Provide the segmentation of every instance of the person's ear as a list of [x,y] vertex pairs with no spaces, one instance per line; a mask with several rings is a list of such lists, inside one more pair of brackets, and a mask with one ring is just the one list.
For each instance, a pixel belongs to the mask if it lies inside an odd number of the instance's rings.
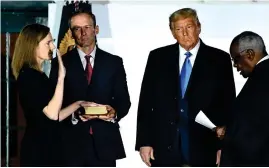
[[197,25],[198,29],[197,30],[199,35],[201,32],[201,24],[199,24]]
[[252,49],[247,49],[247,51],[246,51],[248,55],[247,56],[250,61],[253,61],[255,57],[255,51]]
[[169,26],[172,36],[176,39],[176,35],[174,29],[174,23],[172,21]]
[[95,27],[95,34],[96,36],[99,32],[99,26],[97,24]]

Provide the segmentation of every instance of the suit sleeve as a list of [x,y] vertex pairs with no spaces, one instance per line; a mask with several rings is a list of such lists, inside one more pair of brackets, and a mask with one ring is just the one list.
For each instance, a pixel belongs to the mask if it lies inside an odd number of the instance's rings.
[[[221,62],[220,63],[220,67],[223,67],[219,70],[220,74],[219,76],[218,101],[218,107],[217,114],[218,116],[215,124],[218,126],[227,126],[231,120],[231,117],[233,117],[233,115],[231,112],[231,108],[234,101],[236,97],[235,85],[234,81],[233,70],[231,61],[230,56],[226,53],[225,53]],[[222,140],[221,142],[218,138],[217,141],[217,149],[221,149],[222,145]]]
[[[269,133],[269,127],[268,123],[269,119],[268,91],[269,91],[268,87],[268,83],[266,79],[269,76],[264,75],[254,79],[253,78],[252,85],[248,85],[244,93],[248,92],[244,97],[240,97],[242,101],[236,104],[237,107],[235,113],[240,113],[239,117],[243,117],[240,119],[235,121],[236,123],[236,131],[230,136],[226,137],[225,141],[230,140],[231,146],[233,150],[234,155],[238,156],[238,159],[242,159],[250,163],[255,163],[259,164],[259,160],[268,160],[268,153],[269,145],[268,147]],[[254,82],[255,79],[255,84],[253,84]]]
[[219,75],[220,79],[219,80],[219,84],[220,88],[219,89],[219,93],[218,97],[219,97],[218,103],[220,108],[219,109],[219,114],[218,112],[219,117],[217,118],[221,119],[217,121],[219,126],[221,126],[229,124],[230,118],[231,116],[232,118],[231,109],[232,105],[236,97],[235,84],[234,80],[233,71],[231,60],[229,55],[227,54],[225,54],[221,63],[222,64],[222,68],[220,71],[221,75]]
[[118,121],[128,114],[128,112],[131,105],[128,89],[126,75],[122,59],[120,59],[120,62],[116,72],[116,75],[113,91],[112,103],[113,101],[112,107],[115,108],[117,116],[117,121]]
[[[266,158],[267,155],[268,157],[268,146],[269,134],[268,136],[269,130],[268,122],[269,118],[268,113],[269,108],[265,109],[261,109],[264,105],[260,104],[260,107],[254,108],[256,109],[252,111],[257,115],[261,115],[258,117],[253,116],[253,121],[245,125],[245,128],[239,130],[237,134],[235,135],[233,143],[235,151],[235,155],[237,155],[241,158],[248,161],[249,162],[256,162],[256,160],[262,160],[262,158]],[[265,102],[263,103],[267,103],[269,102]]]
[[137,121],[137,128],[136,143],[135,150],[139,150],[141,148],[139,147],[147,146],[151,146],[151,137],[150,120],[152,115],[153,101],[153,97],[154,71],[155,65],[152,52],[149,55],[146,66],[142,83],[140,93],[138,108]]

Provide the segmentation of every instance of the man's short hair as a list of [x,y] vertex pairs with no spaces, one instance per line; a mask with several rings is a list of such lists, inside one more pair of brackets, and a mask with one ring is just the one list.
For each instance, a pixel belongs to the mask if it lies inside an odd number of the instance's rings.
[[183,8],[181,9],[180,9],[171,14],[169,18],[169,25],[171,30],[172,28],[172,23],[178,21],[180,19],[192,18],[195,22],[196,20],[197,25],[200,26],[200,23],[196,10],[195,10],[191,8]]
[[261,36],[256,33],[255,33],[251,31],[245,31],[241,33],[234,38],[231,43],[231,46],[235,44],[238,44],[239,52],[241,52],[247,49],[253,49],[255,51],[261,52],[265,55],[267,55],[266,48],[263,40]]
[[93,23],[94,25],[92,26],[96,27],[96,19],[95,15],[91,12],[87,10],[77,10],[79,11],[75,11],[71,16],[68,21],[68,25],[71,30],[72,30],[71,27],[71,22],[72,18],[78,15],[85,14],[89,16],[93,21]]

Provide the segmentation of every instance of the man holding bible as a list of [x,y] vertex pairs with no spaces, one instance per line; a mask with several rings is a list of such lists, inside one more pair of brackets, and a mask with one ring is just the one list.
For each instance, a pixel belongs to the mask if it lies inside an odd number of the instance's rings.
[[[63,55],[63,62],[66,69],[66,76],[65,81],[63,106],[67,105],[77,100],[85,100],[96,103],[88,106],[94,106],[84,110],[80,109],[76,114],[71,117],[66,119],[63,126],[65,128],[63,134],[63,143],[65,151],[65,166],[71,166],[78,167],[82,166],[93,167],[116,167],[116,160],[126,157],[119,129],[119,122],[128,112],[131,105],[127,85],[126,76],[122,59],[119,57],[106,52],[97,47],[96,42],[96,36],[99,30],[94,14],[86,11],[78,11],[72,15],[69,21],[69,25],[72,33],[72,37],[75,39],[76,47],[70,51]],[[57,59],[52,60],[52,68],[50,77],[54,82],[57,78]],[[87,114],[80,114],[84,111]]]
[[206,45],[199,37],[201,30],[201,26],[196,11],[190,8],[183,8],[173,13],[169,19],[170,30],[177,42],[174,44],[159,48],[150,52],[143,79],[140,96],[137,121],[137,129],[136,150],[140,151],[141,159],[149,166],[165,167],[172,166],[193,166],[197,167],[206,166],[216,166],[219,160],[216,152],[220,149],[216,133],[195,121],[197,115],[201,110],[211,122],[218,126],[226,125],[231,115],[227,113],[235,97],[235,88],[231,60],[227,52]]

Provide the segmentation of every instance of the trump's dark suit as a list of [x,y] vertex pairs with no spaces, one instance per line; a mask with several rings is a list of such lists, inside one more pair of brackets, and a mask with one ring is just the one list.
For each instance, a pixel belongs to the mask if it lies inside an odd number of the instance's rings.
[[264,166],[269,166],[269,143],[269,124],[268,126],[269,117],[269,60],[264,60],[255,66],[255,67],[241,91],[236,100],[232,110],[233,115],[231,124],[227,126],[221,159],[221,166],[242,166],[244,167],[249,166],[253,167]]
[[[178,126],[181,122],[180,111],[182,108],[181,100],[179,65],[179,43],[156,49],[150,52],[142,84],[138,109],[136,149],[137,150],[144,146],[149,146],[153,147],[154,151],[155,160],[151,162],[153,166],[177,166],[181,164],[180,134],[178,131]],[[206,45],[201,41],[200,47],[198,51],[186,92],[185,97],[182,101],[187,102],[188,110],[189,146],[190,162],[188,163],[192,166],[214,166],[216,162],[216,153],[219,148],[216,134],[209,129],[193,121],[201,109],[209,119],[216,125],[226,125],[230,116],[229,109],[235,97],[235,88],[230,56],[225,52],[215,48]]]
[[[117,121],[121,120],[128,112],[131,105],[127,85],[126,76],[122,59],[119,57],[108,53],[102,50],[97,47],[96,54],[94,60],[94,66],[91,81],[89,85],[86,76],[80,57],[76,48],[63,55],[63,62],[66,69],[66,73],[64,89],[63,107],[64,107],[76,101],[81,100],[89,101],[101,104],[109,105],[115,109],[117,118]],[[125,158],[125,153],[120,133],[118,124],[97,119],[84,122],[80,121],[77,125],[72,125],[71,120],[71,116],[63,121],[63,144],[65,148],[64,154],[66,166],[113,166],[109,163],[113,163],[116,159]],[[50,78],[55,82],[57,78],[58,66],[57,59],[54,59],[52,63],[52,68]],[[90,125],[93,130],[93,135],[89,134]],[[101,162],[99,163],[93,164],[96,162]]]

